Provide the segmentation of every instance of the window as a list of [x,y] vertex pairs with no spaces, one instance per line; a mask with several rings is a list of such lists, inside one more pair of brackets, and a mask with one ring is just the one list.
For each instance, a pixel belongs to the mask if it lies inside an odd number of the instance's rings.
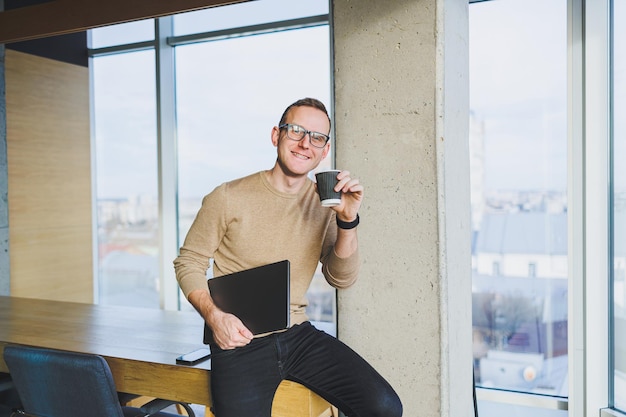
[[[243,27],[255,27],[259,29],[265,25],[285,21],[323,16],[323,20],[327,21],[329,10],[329,0],[264,0],[234,4],[229,6],[184,13],[174,16],[174,36],[182,36],[200,33],[220,31]],[[273,30],[268,26],[269,31]]]
[[[276,157],[269,134],[287,105],[302,97],[311,96],[323,101],[331,112],[330,43],[327,1],[264,0],[186,13],[157,21],[151,19],[93,30],[90,35],[95,147],[97,190],[99,303],[129,305],[157,308],[167,306],[171,291],[179,308],[191,308],[175,286],[171,256],[163,253],[162,227],[178,230],[176,248],[181,244],[204,196],[221,183],[272,166]],[[335,330],[335,293],[318,271],[308,295],[310,317],[332,334]],[[160,101],[171,87],[176,103],[168,115],[161,114],[161,119],[177,120],[171,131],[157,123],[157,112],[169,107]],[[163,49],[173,47],[174,72],[160,71],[160,79],[155,78],[160,61],[166,54]],[[173,201],[162,201],[166,193],[160,194],[164,182],[177,177]],[[287,62],[286,51],[306,51],[302,62],[295,66]],[[172,152],[159,152],[159,139],[172,142]],[[172,21],[175,29],[168,34],[154,28]],[[164,205],[178,208],[178,216],[164,216]],[[166,47],[153,38],[168,35]],[[330,168],[333,159],[330,155],[324,162]]]
[[[330,58],[328,25],[290,31],[281,31],[260,36],[247,36],[213,42],[194,43],[176,47],[177,121],[178,128],[179,172],[178,200],[179,214],[179,239],[182,243],[201,204],[202,197],[224,182],[272,167],[276,158],[275,148],[271,145],[270,134],[272,126],[277,125],[281,115],[287,105],[302,97],[317,97],[330,107]],[[307,313],[312,320],[328,323],[335,323],[335,293],[318,270],[309,291]],[[306,51],[303,65],[289,64],[285,51]],[[322,162],[329,168],[332,161],[332,154]],[[183,302],[186,308],[192,307]]]
[[[566,0],[502,0],[470,4],[470,144],[473,245],[472,249],[473,281],[473,332],[475,375],[477,387],[545,395],[564,398],[568,396],[567,293],[568,284],[567,221],[567,87]],[[485,404],[481,416],[508,414],[502,410],[489,410]]]
[[159,280],[158,251],[159,245],[156,123],[155,78],[155,55],[153,50],[144,51],[103,56],[93,60],[91,65],[93,88],[96,170],[98,262],[98,286],[99,302],[103,304],[159,307]]
[[493,262],[492,267],[492,271],[491,275],[495,277],[499,276],[500,274],[500,263],[498,262]]
[[90,31],[90,48],[98,48],[113,47],[126,44],[133,43],[153,41],[155,36],[154,23],[152,19],[138,21],[109,26]]

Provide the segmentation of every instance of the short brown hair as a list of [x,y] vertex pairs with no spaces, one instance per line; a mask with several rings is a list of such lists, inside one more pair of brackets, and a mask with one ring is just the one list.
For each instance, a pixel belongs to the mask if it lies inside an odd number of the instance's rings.
[[313,98],[304,98],[298,100],[287,107],[283,113],[279,122],[279,126],[284,124],[289,113],[293,108],[298,107],[304,106],[308,107],[312,107],[321,111],[325,113],[328,119],[330,126],[330,117],[324,104],[320,100]]

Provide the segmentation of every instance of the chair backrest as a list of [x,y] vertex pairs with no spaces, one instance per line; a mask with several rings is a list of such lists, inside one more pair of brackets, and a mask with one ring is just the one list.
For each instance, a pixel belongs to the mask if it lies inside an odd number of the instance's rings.
[[109,366],[101,356],[46,349],[17,346],[7,346],[4,350],[4,358],[19,394],[26,413],[48,417],[81,417],[90,416],[123,417],[122,409],[119,403],[116,390]]

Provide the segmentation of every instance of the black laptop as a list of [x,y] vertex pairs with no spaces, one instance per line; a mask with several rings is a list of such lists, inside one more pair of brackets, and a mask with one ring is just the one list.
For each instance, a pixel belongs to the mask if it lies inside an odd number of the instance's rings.
[[[222,310],[238,317],[253,334],[261,334],[288,328],[290,317],[290,264],[288,260],[278,262],[209,279],[208,284],[213,302]],[[208,344],[213,342],[212,330],[205,324],[204,335],[204,344]]]

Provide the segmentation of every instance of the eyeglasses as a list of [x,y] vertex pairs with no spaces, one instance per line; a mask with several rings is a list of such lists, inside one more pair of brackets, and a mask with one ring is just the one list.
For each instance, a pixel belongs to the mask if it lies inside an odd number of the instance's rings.
[[308,133],[309,137],[309,143],[313,146],[317,148],[322,148],[326,145],[330,138],[329,136],[319,132],[310,131],[297,124],[283,124],[278,127],[281,129],[286,129],[288,138],[295,141],[301,141]]

